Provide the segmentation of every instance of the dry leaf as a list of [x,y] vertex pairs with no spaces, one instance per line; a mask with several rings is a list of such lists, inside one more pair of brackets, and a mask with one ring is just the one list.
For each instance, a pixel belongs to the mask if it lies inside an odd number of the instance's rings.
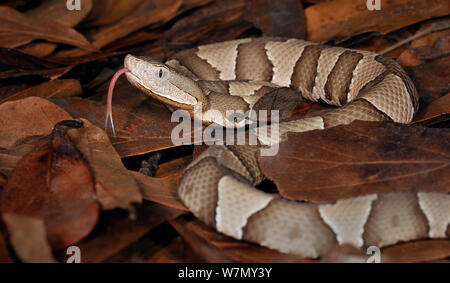
[[372,11],[367,8],[366,1],[342,0],[338,0],[320,3],[309,7],[305,9],[307,33],[307,40],[316,42],[320,42],[330,40],[342,41],[358,34],[369,32],[377,32],[385,34],[421,21],[436,17],[448,15],[450,10],[447,0],[435,0],[432,5],[428,0],[408,0],[386,1],[381,1],[381,10],[377,11]]
[[[96,199],[94,187],[94,180],[88,165],[80,153],[76,148],[65,131],[62,125],[72,125],[72,121],[58,123],[50,135],[39,140],[35,149],[22,158],[10,175],[2,193],[0,201],[2,215],[9,214],[15,214],[42,219],[45,225],[49,242],[54,249],[63,248],[77,242],[89,233],[97,222],[99,211],[99,205]],[[10,234],[13,228],[9,227]]]
[[81,8],[80,10],[69,10],[67,7],[67,1],[54,0],[46,1],[42,2],[42,4],[35,8],[26,12],[26,15],[33,18],[51,20],[65,26],[70,27],[75,27],[85,19],[90,13],[92,9],[93,4],[94,0],[79,0]]
[[189,211],[183,204],[178,196],[177,189],[177,183],[169,180],[165,180],[157,178],[150,177],[134,171],[129,171],[134,177],[138,183],[144,199],[158,203],[165,206],[183,211]]
[[247,12],[244,17],[245,19],[254,24],[254,26],[262,30],[264,36],[276,36],[292,38],[305,38],[305,17],[301,1],[295,0],[252,0],[247,2]]
[[32,97],[24,99],[0,104],[0,147],[7,148],[11,146],[18,140],[29,136],[38,135],[42,135],[50,133],[57,122],[64,120],[73,119],[70,115],[58,106],[44,99],[36,97]]
[[192,162],[193,159],[191,155],[184,157],[173,160],[159,165],[157,169],[156,170],[154,177],[164,179],[169,179],[171,180],[178,181],[178,179],[182,174],[187,165]]
[[212,4],[193,12],[191,16],[183,18],[176,22],[170,30],[164,34],[165,41],[183,45],[180,45],[185,48],[191,47],[191,45],[211,43],[232,39],[237,37],[253,26],[243,19],[246,2],[242,0],[229,0],[227,1],[214,1]]
[[0,230],[0,263],[12,263],[14,262],[12,259],[8,250],[7,244],[4,237],[2,232]]
[[[17,34],[22,40],[24,36],[28,37],[30,39],[45,39],[52,42],[57,42],[76,46],[80,48],[92,51],[97,51],[84,36],[73,29],[55,22],[51,20],[31,18],[15,10],[5,6],[0,6],[0,46],[10,48],[15,48],[17,43],[13,39]],[[23,44],[22,41],[19,46]]]
[[381,253],[381,258],[382,262],[406,262],[410,263],[415,262],[422,262],[443,259],[450,257],[450,240],[424,240],[398,244],[390,247],[384,248]]
[[274,180],[281,195],[286,198],[296,200],[305,200],[317,202],[334,200],[367,194],[406,191],[448,192],[450,188],[450,179],[441,177],[450,175],[450,130],[426,128],[421,126],[410,126],[385,122],[370,122],[356,121],[348,125],[338,126],[323,130],[318,130],[301,133],[291,133],[287,142],[281,143],[278,154],[274,156],[260,156],[260,167],[268,178]]
[[46,236],[46,228],[44,222],[40,219],[12,213],[3,213],[3,220],[9,231],[10,237],[10,241],[17,255],[23,262],[36,263],[51,263],[56,262],[53,256],[48,242]]
[[128,15],[137,9],[145,0],[95,0],[94,5],[92,12],[89,16],[88,21],[89,25],[95,26],[108,25],[114,24],[121,20],[124,17]]
[[182,211],[173,209],[155,204],[145,203],[138,207],[136,212],[137,220],[132,220],[127,217],[117,217],[110,219],[107,218],[102,220],[107,223],[107,230],[98,235],[92,235],[91,237],[80,242],[78,246],[83,252],[81,261],[86,263],[93,262],[100,262],[105,260],[122,250],[143,236],[151,230],[169,219],[173,219],[183,213]]
[[413,122],[414,123],[422,123],[426,125],[429,125],[448,120],[450,117],[450,92],[440,98],[436,99],[425,107],[420,109]]
[[108,210],[116,208],[132,209],[132,203],[141,203],[142,197],[138,186],[135,180],[124,167],[119,156],[112,145],[106,133],[101,129],[95,126],[85,119],[80,119],[84,124],[82,128],[68,130],[68,134],[86,159],[93,171],[95,178],[97,195],[103,209]]
[[68,97],[72,96],[81,95],[83,92],[80,82],[78,80],[70,79],[65,80],[56,80],[48,82],[43,83],[13,94],[6,98],[2,100],[0,100],[0,104],[6,102],[10,101],[14,101],[22,99],[29,97],[39,97],[43,98],[60,97]]

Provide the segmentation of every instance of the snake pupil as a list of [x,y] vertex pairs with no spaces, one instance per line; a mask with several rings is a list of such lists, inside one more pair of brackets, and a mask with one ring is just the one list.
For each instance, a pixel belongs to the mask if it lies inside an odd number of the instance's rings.
[[159,78],[162,78],[163,74],[163,70],[161,69],[160,69],[158,74]]

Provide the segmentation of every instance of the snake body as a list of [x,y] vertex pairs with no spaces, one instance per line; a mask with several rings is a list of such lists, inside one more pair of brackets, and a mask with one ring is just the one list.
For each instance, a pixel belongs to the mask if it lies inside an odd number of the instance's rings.
[[[250,110],[277,109],[282,113],[291,110],[302,98],[341,107],[313,116],[284,121],[279,124],[281,142],[289,142],[286,137],[287,132],[300,132],[326,128],[350,123],[355,120],[377,121],[410,122],[418,108],[418,94],[411,80],[400,66],[393,60],[371,52],[326,46],[296,39],[270,38],[248,38],[200,46],[177,53],[164,64],[150,59],[128,55],[125,60],[128,80],[143,91],[175,109],[185,109],[206,124],[214,123],[227,127],[236,127],[235,122],[227,119],[226,110]],[[188,166],[179,182],[178,191],[180,198],[196,217],[224,234],[284,252],[314,258],[322,256],[336,244],[350,244],[357,247],[372,246],[382,247],[405,241],[429,238],[448,238],[450,233],[450,195],[441,193],[419,192],[398,192],[364,195],[329,203],[312,204],[284,199],[276,195],[265,193],[253,187],[265,178],[258,164],[258,146],[214,145],[205,151]],[[275,141],[260,138],[261,145],[268,145]]]

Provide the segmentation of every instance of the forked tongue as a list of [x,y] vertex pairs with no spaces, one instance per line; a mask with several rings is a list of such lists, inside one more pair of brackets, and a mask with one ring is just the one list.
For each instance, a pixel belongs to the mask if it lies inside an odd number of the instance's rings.
[[108,122],[110,120],[113,136],[116,136],[113,120],[112,115],[112,101],[113,91],[116,83],[119,77],[123,74],[130,71],[130,70],[126,68],[122,68],[116,72],[111,80],[108,91],[107,98],[106,114],[105,127],[105,131],[107,130]]

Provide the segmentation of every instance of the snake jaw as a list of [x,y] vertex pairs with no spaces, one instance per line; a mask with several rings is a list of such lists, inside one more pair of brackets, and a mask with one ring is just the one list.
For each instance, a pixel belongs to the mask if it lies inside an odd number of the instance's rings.
[[197,98],[178,86],[180,80],[183,81],[176,72],[166,65],[162,63],[146,58],[137,57],[132,55],[127,55],[125,59],[125,67],[131,71],[125,74],[129,82],[147,94],[159,100],[164,103],[172,106],[176,108],[187,109],[193,109],[198,102]]

